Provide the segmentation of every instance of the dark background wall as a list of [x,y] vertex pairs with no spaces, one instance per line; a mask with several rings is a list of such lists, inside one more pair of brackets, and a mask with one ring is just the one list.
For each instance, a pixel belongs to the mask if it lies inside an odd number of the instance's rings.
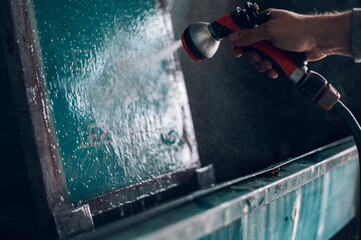
[[[323,111],[301,96],[295,88],[281,79],[271,80],[255,71],[244,59],[235,59],[231,53],[231,45],[225,40],[216,55],[208,61],[198,63],[189,58],[182,49],[178,51],[186,83],[201,160],[203,165],[214,163],[218,181],[223,181],[243,175],[306,152],[349,135],[342,122],[335,114]],[[10,89],[6,63],[3,58],[4,54],[0,47],[0,78],[2,86],[0,90],[0,107],[2,114],[0,120],[0,157],[5,167],[0,170],[1,190],[8,193],[1,197],[0,203],[5,203],[1,209],[3,216],[0,220],[0,233],[4,225],[14,233],[18,231],[15,226],[25,226],[31,232],[33,221],[29,221],[33,216],[32,201],[30,197],[20,138],[20,132],[16,120],[16,113]],[[323,74],[342,93],[342,99],[355,114],[357,118],[361,120],[360,92],[361,88],[361,64],[357,65],[349,58],[332,56],[318,62],[309,64],[310,68]],[[168,2],[172,9],[172,17],[176,39],[180,38],[182,32],[191,23],[197,21],[212,21],[232,10],[237,6],[243,4],[243,1],[228,0],[219,1],[213,0],[178,0]],[[303,13],[348,9],[361,6],[360,1],[306,1],[257,1],[263,9],[271,7],[288,9]],[[18,219],[28,224],[24,225],[12,219]],[[17,173],[15,178],[8,177],[13,173]],[[10,220],[5,216],[13,216]],[[7,203],[12,201],[13,205]]]
[[[214,163],[218,181],[222,181],[246,174],[284,160],[301,154],[349,135],[341,119],[332,112],[327,112],[317,107],[299,94],[296,88],[281,79],[272,80],[257,72],[242,58],[238,59],[232,56],[230,43],[226,40],[221,43],[220,49],[212,59],[204,62],[198,63],[189,58],[183,49],[179,50],[181,64],[185,78],[194,122],[201,160],[203,164]],[[319,72],[335,86],[342,95],[341,99],[361,121],[360,91],[361,87],[361,64],[355,64],[351,58],[336,56],[331,56],[317,62],[309,63],[309,68]],[[205,0],[199,1],[183,0],[181,1],[172,1],[172,17],[175,33],[175,38],[179,39],[184,29],[192,22],[201,21],[210,22],[232,10],[237,6],[242,6],[244,1],[217,1]],[[262,9],[271,8],[279,8],[291,10],[301,13],[310,13],[349,9],[361,6],[359,1],[312,1],[308,0],[302,1],[256,1]]]

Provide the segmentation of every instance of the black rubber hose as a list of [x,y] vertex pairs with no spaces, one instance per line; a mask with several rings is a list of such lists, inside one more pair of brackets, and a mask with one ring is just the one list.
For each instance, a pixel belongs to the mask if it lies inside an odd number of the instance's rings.
[[[361,170],[361,157],[360,153],[361,149],[361,128],[359,124],[356,119],[348,108],[340,101],[338,101],[332,109],[333,110],[344,120],[350,130],[355,142],[357,148],[360,168]],[[358,239],[360,239],[361,221],[361,206],[359,206],[358,221]],[[361,199],[361,190],[359,193],[359,202]],[[361,176],[359,180],[360,182],[361,180]],[[360,185],[361,187],[361,183],[359,183]]]
[[358,122],[349,109],[339,100],[332,109],[343,119],[349,128],[353,137],[358,151],[359,157],[360,159],[361,141],[361,128]]

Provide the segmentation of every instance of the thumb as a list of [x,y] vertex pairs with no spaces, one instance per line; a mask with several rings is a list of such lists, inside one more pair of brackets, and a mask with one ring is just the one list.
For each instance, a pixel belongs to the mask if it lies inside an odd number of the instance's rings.
[[254,43],[265,40],[268,40],[267,30],[266,32],[265,24],[259,26],[254,28],[241,30],[233,33],[229,36],[229,40],[232,45],[244,47],[244,46],[248,46]]

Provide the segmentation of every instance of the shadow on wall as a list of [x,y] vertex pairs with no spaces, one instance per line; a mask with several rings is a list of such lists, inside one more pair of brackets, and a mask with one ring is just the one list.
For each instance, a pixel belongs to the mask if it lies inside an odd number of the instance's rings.
[[[252,172],[288,158],[296,156],[349,135],[342,121],[334,114],[318,108],[298,93],[294,87],[281,79],[271,80],[255,71],[244,59],[237,59],[232,56],[230,43],[226,40],[221,43],[220,48],[214,57],[207,61],[199,63],[192,60],[183,50],[179,51],[180,59],[186,82],[201,160],[203,164],[213,163],[215,165],[217,181],[223,181]],[[357,104],[360,100],[359,90],[361,89],[361,65],[355,64],[351,58],[333,56],[317,62],[309,63],[309,67],[325,76],[341,93],[341,99],[353,112],[357,118],[361,120],[361,106]],[[173,1],[172,18],[176,39],[180,38],[182,32],[190,23],[200,21],[211,22],[243,3],[239,1]],[[262,10],[271,7],[292,10],[301,13],[309,13],[349,9],[360,6],[359,1],[326,1],[310,1],[257,1]]]

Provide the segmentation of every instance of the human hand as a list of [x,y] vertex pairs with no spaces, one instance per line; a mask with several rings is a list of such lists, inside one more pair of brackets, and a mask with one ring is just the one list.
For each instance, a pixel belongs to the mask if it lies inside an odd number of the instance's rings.
[[276,78],[279,74],[274,70],[270,61],[261,57],[256,51],[244,51],[242,47],[248,46],[254,43],[265,40],[269,41],[276,47],[288,51],[304,53],[307,61],[315,61],[323,58],[328,55],[335,54],[348,56],[352,56],[350,34],[351,36],[351,12],[338,13],[319,15],[303,15],[284,10],[272,9],[268,9],[271,13],[269,21],[255,28],[242,30],[234,33],[229,36],[229,40],[232,45],[234,56],[239,57],[243,54],[248,62],[252,63],[259,72],[265,72],[270,78]]

